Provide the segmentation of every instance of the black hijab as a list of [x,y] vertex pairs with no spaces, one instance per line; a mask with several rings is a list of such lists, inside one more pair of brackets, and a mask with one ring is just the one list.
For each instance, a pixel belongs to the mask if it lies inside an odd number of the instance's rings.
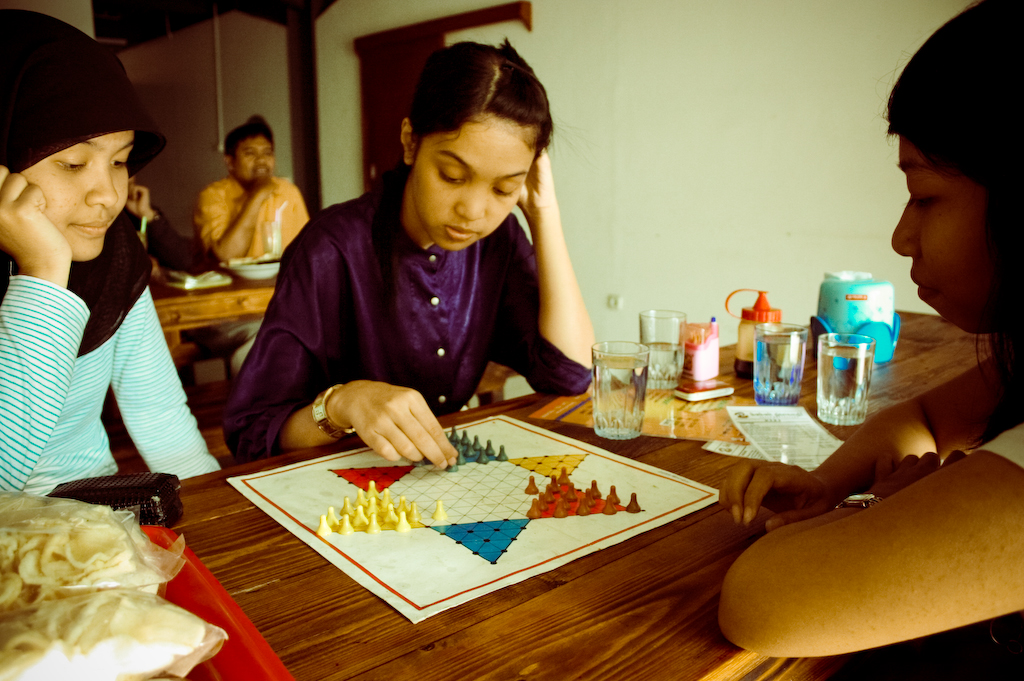
[[[129,173],[133,175],[161,151],[166,142],[143,108],[119,60],[112,52],[75,28],[46,15],[20,10],[0,10],[0,163],[17,173],[61,150],[100,135],[134,129],[135,144],[128,160]],[[91,311],[78,354],[86,355],[111,337],[146,286],[151,266],[145,249],[123,211],[108,229],[100,255],[91,261],[72,263],[68,288],[85,301]],[[0,250],[0,300],[7,292],[9,272],[17,272],[10,256]]]

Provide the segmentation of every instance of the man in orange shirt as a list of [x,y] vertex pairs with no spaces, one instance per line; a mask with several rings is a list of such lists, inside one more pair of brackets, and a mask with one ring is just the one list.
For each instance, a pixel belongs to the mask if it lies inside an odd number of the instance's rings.
[[[297,187],[286,179],[274,176],[275,160],[272,131],[265,120],[257,114],[230,132],[225,139],[224,160],[228,170],[228,176],[205,187],[199,195],[194,214],[194,225],[205,250],[219,261],[265,256],[278,257],[310,219],[302,196]],[[232,322],[194,330],[189,333],[190,338],[219,355],[230,354],[231,375],[236,375],[254,341],[261,321]],[[275,241],[266,236],[274,232],[273,223],[279,223],[280,238]]]
[[[231,131],[226,137],[224,158],[228,171],[228,177],[208,185],[199,195],[194,215],[194,224],[206,250],[222,261],[238,258],[277,255],[293,240],[309,218],[303,198],[297,187],[286,179],[274,176],[275,160],[272,130],[261,116],[253,116],[244,124]],[[280,243],[275,245],[269,236],[276,221],[280,223]]]

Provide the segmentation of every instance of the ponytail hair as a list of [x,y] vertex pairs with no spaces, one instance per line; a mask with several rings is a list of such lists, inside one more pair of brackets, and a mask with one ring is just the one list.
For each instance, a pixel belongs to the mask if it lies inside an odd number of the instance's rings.
[[461,42],[434,52],[428,59],[417,84],[409,117],[413,133],[419,137],[438,132],[454,132],[470,120],[490,114],[535,131],[533,146],[538,155],[548,147],[553,133],[553,125],[546,91],[532,69],[506,40],[498,47],[471,42]]

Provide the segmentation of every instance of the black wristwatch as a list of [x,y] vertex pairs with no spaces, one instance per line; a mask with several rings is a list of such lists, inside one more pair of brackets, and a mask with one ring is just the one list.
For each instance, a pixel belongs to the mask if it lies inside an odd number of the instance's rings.
[[834,509],[847,508],[867,508],[881,502],[882,498],[872,493],[857,493],[849,496],[838,504]]

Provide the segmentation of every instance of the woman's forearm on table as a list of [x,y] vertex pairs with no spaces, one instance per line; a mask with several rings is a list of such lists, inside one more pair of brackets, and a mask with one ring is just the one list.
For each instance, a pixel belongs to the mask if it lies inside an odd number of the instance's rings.
[[978,452],[917,482],[872,507],[862,510],[842,509],[781,528],[762,537],[731,566],[723,586],[718,620],[726,637],[738,645],[768,655],[786,657],[835,655],[911,639],[1024,609],[1024,589],[1018,576],[1024,559],[1024,543],[1019,534],[1019,519],[1024,510],[1024,469],[990,452]]

